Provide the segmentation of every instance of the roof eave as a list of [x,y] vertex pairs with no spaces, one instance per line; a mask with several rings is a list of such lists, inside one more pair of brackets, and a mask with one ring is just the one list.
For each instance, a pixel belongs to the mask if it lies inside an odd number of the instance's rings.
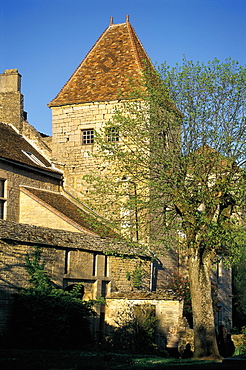
[[64,174],[56,172],[54,170],[48,169],[44,169],[36,167],[26,164],[21,163],[13,160],[4,158],[5,157],[0,157],[0,161],[5,162],[6,162],[9,164],[14,165],[21,168],[25,170],[27,170],[40,173],[50,177],[62,180]]

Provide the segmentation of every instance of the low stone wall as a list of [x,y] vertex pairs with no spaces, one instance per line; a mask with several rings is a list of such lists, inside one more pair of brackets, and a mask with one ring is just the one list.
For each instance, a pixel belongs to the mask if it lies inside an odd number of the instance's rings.
[[125,298],[109,298],[106,300],[105,315],[105,322],[108,327],[107,335],[112,336],[113,330],[118,327],[127,323],[133,316],[134,306],[151,306],[155,310],[155,314],[157,319],[157,323],[155,337],[155,342],[159,349],[165,349],[166,341],[166,337],[169,330],[171,326],[179,327],[181,320],[182,322],[183,305],[183,301],[166,299],[155,299],[155,293],[153,293],[150,298],[141,299],[137,296],[131,299]]

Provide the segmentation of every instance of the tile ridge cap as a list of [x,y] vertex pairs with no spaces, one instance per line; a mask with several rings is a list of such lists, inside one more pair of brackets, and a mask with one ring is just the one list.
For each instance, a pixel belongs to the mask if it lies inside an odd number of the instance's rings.
[[[134,32],[136,37],[137,36],[135,31],[131,25],[129,21],[126,21],[125,23],[127,27],[129,34],[130,39],[133,49],[135,58],[136,58],[138,66],[140,73],[142,73],[142,68],[140,59],[138,54],[136,45],[134,41]],[[142,44],[141,45],[142,47]]]

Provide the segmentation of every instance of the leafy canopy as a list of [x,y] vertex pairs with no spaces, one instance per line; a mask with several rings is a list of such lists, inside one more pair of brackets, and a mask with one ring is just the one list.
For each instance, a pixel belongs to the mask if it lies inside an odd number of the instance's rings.
[[[206,241],[206,249],[218,250],[222,244],[230,246],[240,225],[237,217],[231,218],[232,211],[240,213],[245,187],[244,172],[240,166],[245,161],[246,129],[245,119],[246,83],[246,69],[230,58],[221,63],[216,59],[206,64],[184,60],[182,65],[171,68],[164,64],[159,69],[158,73],[152,69],[145,71],[141,88],[136,88],[128,101],[124,101],[117,108],[113,117],[96,136],[97,149],[94,155],[97,162],[97,169],[90,175],[85,176],[86,183],[91,183],[90,196],[93,200],[93,205],[103,214],[131,240],[141,240],[142,244],[159,243],[165,246],[181,241],[181,245],[191,248],[195,245],[201,246]],[[110,128],[116,130],[118,136],[117,140],[109,139],[107,132]]]

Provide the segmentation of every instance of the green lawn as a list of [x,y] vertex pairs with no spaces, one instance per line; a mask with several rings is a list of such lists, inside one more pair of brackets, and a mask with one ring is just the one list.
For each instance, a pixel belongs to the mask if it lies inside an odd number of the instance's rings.
[[73,351],[33,350],[0,350],[0,369],[4,370],[83,370],[128,369],[134,369],[153,369],[174,370],[178,367],[189,370],[214,370],[219,369],[224,370],[225,368],[222,364],[210,361],[184,360],[180,360],[168,359],[160,357],[129,355],[95,352]]

